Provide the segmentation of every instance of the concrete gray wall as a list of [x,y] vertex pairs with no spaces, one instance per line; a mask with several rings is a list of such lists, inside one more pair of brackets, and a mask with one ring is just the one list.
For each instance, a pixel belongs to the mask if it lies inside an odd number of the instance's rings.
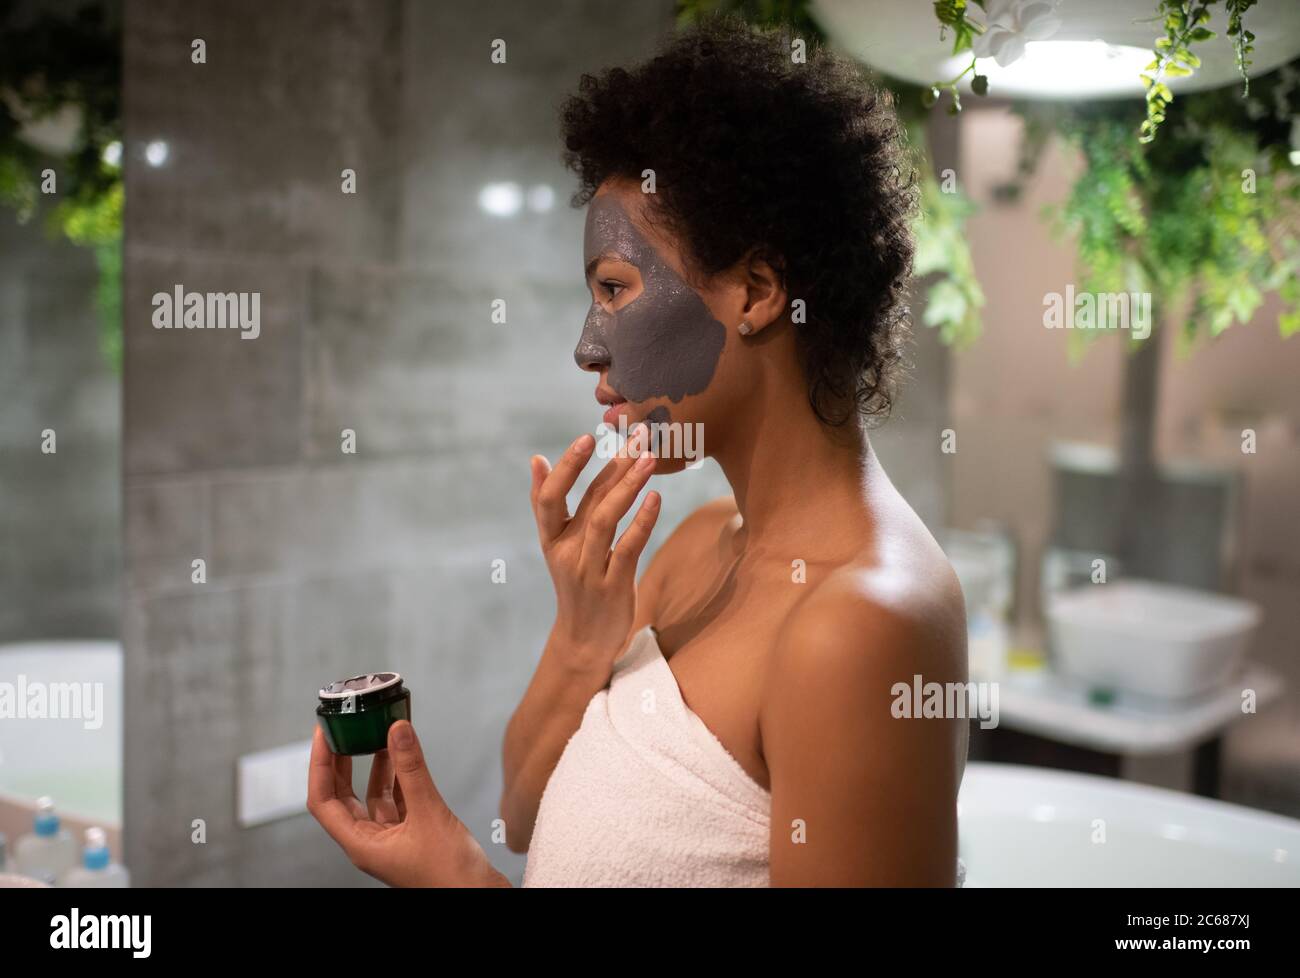
[[[0,638],[0,642],[44,638],[116,638],[118,633],[121,546],[120,439],[121,380],[100,352],[100,323],[96,306],[97,271],[92,251],[51,239],[39,217],[22,226],[9,209],[0,210],[0,422]],[[41,432],[54,429],[57,452],[43,454]]]

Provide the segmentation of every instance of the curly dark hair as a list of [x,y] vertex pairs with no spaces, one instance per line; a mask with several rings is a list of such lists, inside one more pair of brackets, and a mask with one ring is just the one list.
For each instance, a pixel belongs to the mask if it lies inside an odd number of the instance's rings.
[[657,215],[682,242],[694,271],[713,276],[753,251],[779,270],[790,298],[805,301],[806,322],[795,326],[812,409],[825,424],[839,427],[856,413],[868,420],[887,416],[894,400],[908,331],[905,300],[914,247],[910,221],[916,207],[916,184],[890,94],[869,84],[857,66],[817,44],[807,43],[805,63],[794,62],[790,33],[755,29],[732,17],[713,17],[670,38],[653,58],[629,70],[620,67],[581,77],[579,89],[560,108],[565,162],[581,180],[573,205],[585,205],[607,178],[641,180],[644,169],[655,171]]

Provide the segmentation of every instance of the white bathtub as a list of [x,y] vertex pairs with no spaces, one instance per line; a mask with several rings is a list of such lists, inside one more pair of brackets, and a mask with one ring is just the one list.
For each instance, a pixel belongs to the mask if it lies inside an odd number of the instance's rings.
[[959,853],[967,869],[967,887],[1043,886],[1048,887],[1300,887],[1300,821],[1181,793],[1116,780],[1015,765],[972,763],[967,766],[959,798]]
[[0,683],[11,684],[17,693],[20,682],[43,684],[46,690],[55,684],[90,684],[102,690],[101,716],[91,718],[89,704],[81,704],[81,716],[70,718],[22,718],[5,714],[0,717],[0,795],[12,811],[15,806],[30,806],[40,795],[51,795],[58,812],[110,828],[120,826],[122,815],[122,658],[121,645],[114,641],[64,640],[0,644]]

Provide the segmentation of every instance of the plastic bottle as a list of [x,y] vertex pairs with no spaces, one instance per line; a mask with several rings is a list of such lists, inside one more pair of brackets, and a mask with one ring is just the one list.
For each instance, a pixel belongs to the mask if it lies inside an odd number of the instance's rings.
[[20,837],[15,844],[13,857],[15,872],[53,885],[60,875],[75,864],[77,856],[75,843],[70,834],[61,828],[59,817],[53,810],[53,802],[48,796],[37,800],[37,809],[33,822],[33,832]]
[[70,888],[129,888],[129,875],[126,869],[120,865],[112,862],[104,830],[96,827],[86,829],[82,865],[70,868],[59,877],[58,886]]

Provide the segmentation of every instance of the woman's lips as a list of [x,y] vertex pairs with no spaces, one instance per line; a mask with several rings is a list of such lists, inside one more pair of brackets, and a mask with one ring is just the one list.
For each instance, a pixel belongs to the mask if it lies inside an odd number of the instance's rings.
[[619,415],[625,413],[629,409],[629,405],[627,401],[618,401],[609,405],[603,415],[603,421],[612,427],[617,427]]
[[617,420],[620,414],[625,412],[628,404],[627,400],[611,390],[602,386],[598,387],[595,393],[596,398],[599,403],[608,407],[603,415],[604,422],[617,428]]

